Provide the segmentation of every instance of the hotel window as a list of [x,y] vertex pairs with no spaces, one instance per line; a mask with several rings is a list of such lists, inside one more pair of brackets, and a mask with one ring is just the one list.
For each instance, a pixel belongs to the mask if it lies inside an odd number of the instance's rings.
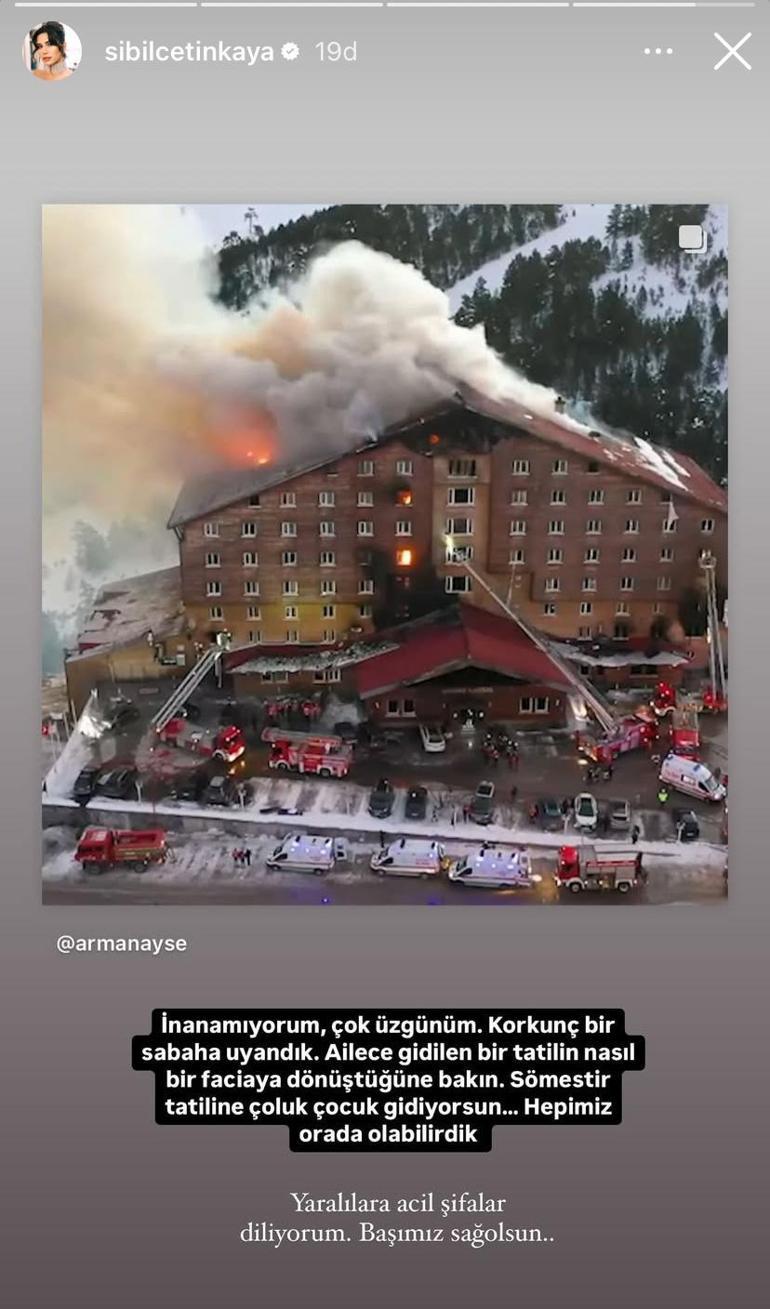
[[450,505],[463,505],[472,506],[475,502],[475,487],[449,487],[447,503]]
[[627,577],[621,577],[620,582],[620,590],[622,591],[629,592],[634,590],[635,585],[634,578],[625,576]]
[[244,521],[241,526],[241,536],[247,538],[252,538],[257,536],[257,523],[252,521]]
[[358,476],[374,476],[374,460],[361,460],[358,464]]
[[560,548],[552,548],[548,550],[547,561],[548,565],[555,565],[563,563],[563,550]]
[[543,615],[547,617],[555,616],[557,612],[557,605],[553,602],[549,601],[544,603],[543,608]]
[[411,476],[413,473],[413,462],[410,460],[401,459],[396,461],[396,474],[402,476]]
[[364,578],[359,580],[358,590],[359,594],[370,595],[374,593],[374,583],[373,579]]
[[660,549],[659,562],[672,562],[674,558],[674,552],[672,547],[665,546]]
[[590,616],[592,613],[592,603],[589,601],[580,601],[579,611],[581,616]]
[[557,593],[560,589],[560,579],[557,577],[546,577],[544,588],[547,593]]
[[299,633],[297,629],[288,629],[286,633],[286,639],[287,643],[299,643]]
[[705,534],[713,533],[715,525],[714,519],[710,518],[704,518],[701,522],[701,532]]
[[527,459],[516,459],[512,461],[511,470],[512,475],[519,476],[528,476],[530,472],[530,461]]
[[296,494],[293,492],[282,492],[280,502],[282,508],[296,508]]
[[297,581],[293,580],[284,580],[282,583],[282,596],[297,596],[299,593],[299,586]]
[[663,606],[658,602],[653,603],[653,614],[657,616],[663,613]]
[[551,490],[550,504],[555,505],[562,505],[566,504],[566,492],[561,489]]
[[289,567],[296,566],[298,557],[296,551],[283,551],[281,557],[282,566]]
[[445,523],[445,533],[452,536],[467,535],[473,535],[474,525],[472,519],[466,517],[458,518],[448,518]]
[[403,520],[396,521],[396,536],[412,536],[412,525],[411,521]]
[[510,565],[521,565],[525,564],[526,559],[524,550],[520,548],[514,548],[509,551],[509,557],[508,561]]
[[222,584],[218,581],[208,581],[206,585],[206,596],[222,596]]
[[549,711],[549,698],[541,696],[537,697],[528,696],[520,698],[519,707],[520,714],[547,714]]
[[318,495],[318,501],[319,507],[334,507],[335,503],[335,493],[331,491],[321,491]]
[[203,525],[203,534],[207,537],[218,537],[219,535],[220,524],[217,522],[205,522]]
[[667,517],[662,524],[662,530],[664,534],[671,534],[677,531],[678,518],[674,517]]
[[587,473],[592,474],[598,474],[600,470],[599,465],[597,461],[589,461],[586,468]]
[[450,576],[445,577],[445,590],[450,593],[469,593],[472,589],[471,578],[465,574]]
[[359,520],[357,524],[357,535],[366,537],[367,536],[374,536],[374,523],[370,520]]
[[339,469],[336,464],[329,466],[326,470],[326,477],[337,477],[339,474]]
[[602,533],[602,520],[593,519],[589,519],[586,524],[586,534],[591,535],[598,535]]
[[712,551],[707,547],[703,547],[698,550],[698,559],[699,563],[707,560],[711,560],[713,557]]
[[476,461],[471,459],[456,459],[448,461],[448,476],[451,478],[476,478]]
[[337,638],[336,631],[335,629],[324,629],[322,639],[324,643],[335,643]]
[[604,504],[604,489],[591,489],[588,494],[588,504]]
[[335,522],[332,520],[322,520],[319,524],[319,532],[322,537],[334,537],[336,533],[335,530]]
[[474,549],[472,546],[462,545],[456,545],[450,546],[446,546],[445,555],[445,560],[446,564],[469,562],[473,560],[474,556]]
[[671,577],[657,577],[656,587],[658,591],[667,591],[671,590],[672,582]]
[[296,537],[297,533],[297,526],[296,522],[284,521],[281,524],[281,537]]
[[633,519],[625,521],[624,532],[626,534],[639,534],[639,520]]
[[244,596],[259,596],[260,590],[259,582],[254,580],[247,580],[244,584]]
[[296,620],[298,616],[298,611],[297,606],[291,605],[284,608],[284,617],[288,620]]
[[625,547],[622,551],[622,556],[621,561],[625,563],[635,563],[637,558],[636,549],[632,547]]
[[372,491],[359,491],[357,494],[357,503],[358,507],[371,507],[374,503],[374,495]]
[[249,497],[248,502],[249,507],[254,508],[260,508],[260,498],[259,494],[254,494]]
[[527,489],[514,489],[511,494],[510,505],[526,505],[528,502],[528,493]]
[[526,520],[512,520],[509,529],[509,535],[514,536],[518,536],[525,535],[527,531],[527,525]]
[[253,567],[258,566],[258,554],[255,552],[244,552],[242,555],[242,563],[243,567]]
[[259,644],[262,640],[262,632],[258,629],[249,629],[248,634],[248,642],[254,644]]
[[548,535],[564,535],[564,520],[550,520],[548,527]]
[[207,568],[217,568],[221,566],[221,557],[219,553],[207,552],[205,562]]
[[586,547],[584,554],[584,563],[589,564],[595,564],[599,562],[600,556],[599,548],[595,547]]
[[336,615],[336,606],[333,604],[326,604],[322,606],[322,618],[327,619],[334,619]]
[[332,567],[336,566],[336,556],[334,552],[330,551],[321,551],[319,558],[319,565],[322,567]]
[[615,615],[619,617],[625,617],[630,615],[630,607],[627,602],[621,601],[617,601],[615,609]]
[[581,587],[582,591],[587,592],[595,592],[597,589],[597,579],[592,576],[587,576],[582,578]]
[[557,459],[553,461],[552,470],[553,475],[566,475],[568,472],[568,461],[564,459]]
[[660,498],[660,503],[666,505],[673,503],[673,495],[669,492],[662,492]]
[[372,618],[373,608],[371,604],[364,604],[363,605],[359,605],[358,610],[359,617],[367,619]]
[[219,605],[210,607],[209,612],[209,616],[211,620],[223,620],[223,608]]
[[626,504],[640,504],[642,501],[642,493],[640,488],[632,488],[626,492]]
[[327,579],[322,579],[320,585],[320,593],[322,596],[335,595],[337,588],[337,584],[335,580]]
[[251,620],[259,620],[261,617],[261,612],[259,606],[249,605],[247,611],[247,617]]
[[579,626],[578,631],[578,638],[591,638],[592,634],[592,628],[589,626]]

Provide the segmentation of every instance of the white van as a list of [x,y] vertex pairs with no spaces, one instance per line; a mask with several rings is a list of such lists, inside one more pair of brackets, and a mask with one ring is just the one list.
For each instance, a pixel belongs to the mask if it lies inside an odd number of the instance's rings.
[[306,872],[310,872],[320,875],[332,869],[338,859],[345,856],[344,843],[335,838],[301,832],[284,836],[265,861],[267,869]]
[[701,762],[670,753],[662,762],[659,777],[661,783],[699,799],[711,802],[719,802],[725,798],[726,789],[706,765]]
[[449,872],[449,879],[466,886],[497,887],[528,887],[541,880],[539,876],[532,873],[530,853],[525,849],[500,849],[482,845],[469,853],[454,864]]
[[422,877],[438,876],[447,865],[444,848],[438,841],[402,838],[375,852],[370,861],[370,867],[382,876],[388,875]]

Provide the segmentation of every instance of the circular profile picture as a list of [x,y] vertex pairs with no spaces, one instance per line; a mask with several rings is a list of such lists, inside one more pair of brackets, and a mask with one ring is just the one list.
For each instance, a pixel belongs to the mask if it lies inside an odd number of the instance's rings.
[[82,53],[82,47],[80,39],[71,27],[58,21],[50,20],[41,23],[30,30],[24,42],[23,55],[26,66],[33,76],[41,80],[59,81],[69,77],[78,68]]

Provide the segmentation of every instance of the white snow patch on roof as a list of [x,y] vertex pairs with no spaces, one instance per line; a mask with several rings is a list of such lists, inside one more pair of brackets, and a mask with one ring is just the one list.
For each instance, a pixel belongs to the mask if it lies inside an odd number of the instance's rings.
[[643,438],[635,436],[634,440],[641,453],[644,462],[657,474],[683,490],[687,489],[675,469],[663,456],[663,453],[654,447]]

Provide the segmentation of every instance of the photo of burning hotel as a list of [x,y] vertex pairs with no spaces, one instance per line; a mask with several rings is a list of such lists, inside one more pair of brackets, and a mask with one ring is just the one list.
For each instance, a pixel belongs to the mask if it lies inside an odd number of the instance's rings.
[[[548,848],[575,851],[576,802],[597,791],[597,822],[586,827],[593,859],[602,864],[599,836],[618,832],[652,861],[670,839],[687,855],[682,816],[700,797],[658,764],[678,749],[673,720],[700,713],[696,748],[681,749],[690,769],[700,761],[719,787],[725,772],[727,497],[724,481],[679,444],[614,427],[576,407],[562,393],[519,380],[482,342],[481,365],[476,330],[472,366],[446,372],[455,349],[434,344],[429,383],[403,400],[366,398],[367,423],[330,441],[327,427],[315,430],[312,408],[270,410],[271,386],[255,400],[253,429],[243,391],[237,398],[238,440],[176,481],[164,471],[166,566],[135,574],[125,568],[96,588],[63,661],[66,731],[56,724],[56,759],[44,785],[45,825],[65,828],[76,819],[61,808],[74,768],[103,765],[102,744],[75,752],[72,728],[107,703],[146,704],[146,720],[129,730],[130,755],[105,760],[143,774],[119,816],[100,809],[98,787],[87,802],[98,822],[137,828],[137,808],[173,830],[180,811],[177,778],[186,717],[236,724],[244,739],[240,803],[219,815],[224,833],[236,818],[251,841],[284,837],[275,809],[293,831],[318,823],[336,839],[433,841],[467,823],[465,845],[487,834],[472,821],[473,798],[502,759],[509,766],[489,831],[495,841],[530,841],[546,799],[555,795],[564,823]],[[726,816],[707,803],[697,833],[709,894],[726,886]],[[315,740],[349,752],[339,772],[297,762]],[[272,804],[273,767],[300,776],[288,804]],[[369,790],[390,784],[408,798],[379,818]],[[360,392],[371,361],[363,360],[360,377],[334,376],[335,387]],[[423,788],[428,806],[410,822],[408,797]],[[347,788],[338,816],[318,795]],[[610,825],[618,795],[629,814],[625,828]],[[596,886],[624,888],[594,869]],[[65,896],[57,846],[57,893]],[[400,349],[389,323],[387,349]],[[377,278],[377,261],[359,275]]]

